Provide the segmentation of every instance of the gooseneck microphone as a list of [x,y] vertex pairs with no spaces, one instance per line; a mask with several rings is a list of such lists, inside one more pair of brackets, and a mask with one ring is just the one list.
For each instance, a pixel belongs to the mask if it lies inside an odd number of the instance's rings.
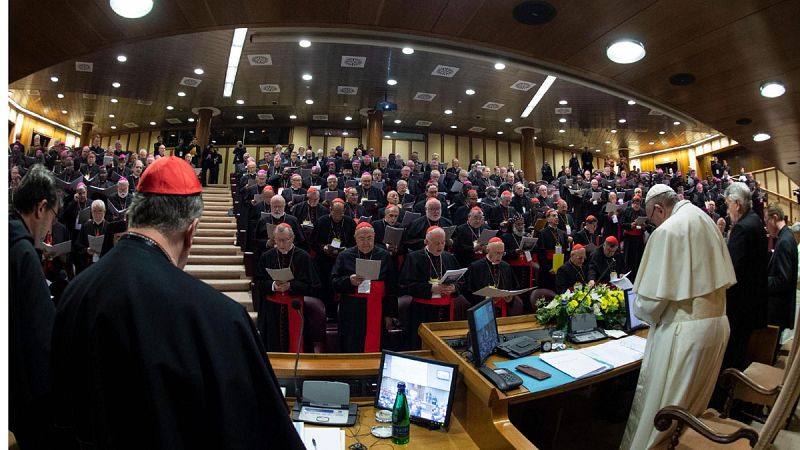
[[301,301],[297,299],[293,299],[290,306],[299,314],[301,319],[300,324],[300,330],[296,351],[293,379],[294,385],[295,403],[299,405],[301,401],[301,396],[299,393],[297,374],[301,346],[303,341],[304,321],[304,317],[301,306]]

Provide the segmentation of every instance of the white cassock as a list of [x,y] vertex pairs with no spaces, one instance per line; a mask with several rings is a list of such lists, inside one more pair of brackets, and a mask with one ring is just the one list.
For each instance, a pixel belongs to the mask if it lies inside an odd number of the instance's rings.
[[651,325],[631,411],[621,446],[622,449],[644,450],[669,437],[669,432],[658,432],[653,425],[655,414],[664,406],[679,405],[697,416],[704,411],[712,394],[720,368],[730,332],[726,311],[726,289],[737,282],[728,249],[722,236],[709,216],[688,201],[684,200],[676,204],[670,217],[653,232],[646,247],[634,287],[637,297],[634,314]]

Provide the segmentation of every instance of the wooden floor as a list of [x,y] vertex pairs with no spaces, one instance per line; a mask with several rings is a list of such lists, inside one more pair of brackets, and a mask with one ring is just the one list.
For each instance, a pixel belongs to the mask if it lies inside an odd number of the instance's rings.
[[235,217],[228,215],[233,206],[229,187],[224,185],[210,185],[203,188],[204,212],[194,239],[188,262],[184,270],[188,273],[205,282],[244,306],[254,319],[253,305],[249,289],[250,280],[246,277],[241,250],[235,245],[236,225]]

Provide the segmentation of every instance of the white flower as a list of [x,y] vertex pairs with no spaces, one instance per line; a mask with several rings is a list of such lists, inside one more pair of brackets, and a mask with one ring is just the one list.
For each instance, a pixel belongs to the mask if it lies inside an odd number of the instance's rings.
[[597,316],[601,316],[602,314],[600,307],[601,306],[597,303],[596,303],[594,304],[593,305],[594,315]]

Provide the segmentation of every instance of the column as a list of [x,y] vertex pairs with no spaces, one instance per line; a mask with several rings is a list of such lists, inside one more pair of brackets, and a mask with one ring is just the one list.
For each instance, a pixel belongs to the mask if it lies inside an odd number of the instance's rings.
[[91,146],[92,140],[91,132],[94,125],[90,122],[83,122],[81,127],[80,144],[81,147],[86,146]]
[[534,134],[534,129],[532,128],[526,127],[521,129],[522,139],[521,145],[522,161],[522,170],[524,171],[526,180],[538,180],[541,176],[541,175],[538,169],[539,165],[536,159],[536,154]]
[[367,126],[368,132],[366,149],[373,148],[375,151],[375,156],[382,156],[383,124],[383,114],[382,110],[370,110],[368,113],[368,117]]
[[211,120],[213,113],[212,109],[204,108],[200,108],[197,112],[199,117],[198,118],[195,132],[201,151],[208,145],[209,141]]

